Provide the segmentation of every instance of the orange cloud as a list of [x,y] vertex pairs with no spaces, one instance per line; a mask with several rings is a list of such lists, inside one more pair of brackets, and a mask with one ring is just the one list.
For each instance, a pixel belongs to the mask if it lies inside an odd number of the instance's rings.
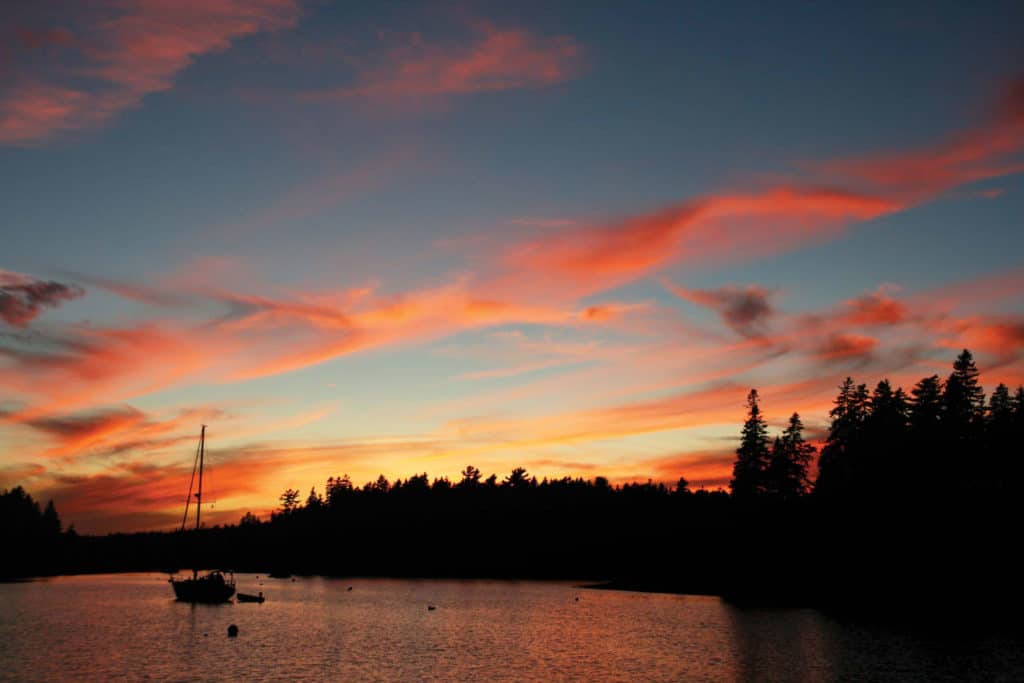
[[222,411],[210,408],[184,410],[168,418],[157,419],[130,406],[116,408],[75,415],[48,416],[24,420],[24,424],[47,435],[56,441],[56,445],[45,451],[44,456],[80,459],[88,456],[107,455],[131,452],[138,453],[165,448],[194,438],[195,426],[201,422],[225,416]]
[[945,348],[956,350],[966,347],[977,353],[987,354],[996,360],[997,365],[1005,365],[1020,359],[1024,353],[1024,315],[973,315],[961,318],[953,316],[938,318],[930,322],[930,328],[939,335],[939,344]]
[[459,95],[488,91],[543,87],[566,81],[578,72],[583,48],[570,36],[541,37],[522,30],[499,29],[485,24],[476,28],[477,38],[469,47],[459,48],[429,44],[418,33],[387,54],[382,63],[361,69],[353,86],[305,94],[304,99],[323,100],[354,97],[383,98]]
[[867,220],[902,208],[900,204],[876,197],[814,187],[780,187],[754,193],[713,195],[683,203],[654,213],[626,219],[606,226],[582,228],[552,233],[510,249],[503,257],[504,265],[521,279],[526,274],[541,276],[540,286],[551,287],[554,279],[570,291],[577,294],[609,288],[653,271],[670,262],[706,263],[710,260],[742,260],[787,249],[836,229],[853,220]]
[[830,175],[860,184],[877,188],[908,203],[919,203],[958,185],[996,177],[1024,170],[1024,163],[1012,158],[1024,145],[1024,78],[1019,78],[1008,85],[987,121],[983,124],[953,136],[938,145],[911,151],[879,154],[827,162],[815,166]]
[[909,319],[910,313],[905,304],[887,295],[883,290],[872,293],[867,293],[846,302],[848,312],[843,316],[844,322],[854,325],[874,326],[879,325],[893,325],[901,323]]
[[100,405],[113,403],[168,387],[194,378],[196,373],[218,358],[229,359],[237,341],[212,335],[201,339],[180,329],[154,322],[126,328],[102,328],[86,326],[73,326],[61,337],[33,339],[29,346],[0,346],[0,369],[0,382],[12,388],[23,398],[35,397],[36,401],[18,411],[18,420],[25,420]]
[[538,279],[535,290],[561,288],[577,295],[616,286],[673,262],[700,264],[741,261],[787,250],[835,234],[851,222],[864,221],[907,209],[956,185],[1024,170],[1024,164],[1006,161],[1006,157],[1024,147],[1024,105],[1019,94],[1024,80],[1017,82],[991,122],[931,148],[909,153],[884,154],[852,160],[827,161],[814,166],[836,180],[836,187],[809,186],[790,182],[758,192],[727,192],[695,198],[664,209],[602,226],[579,227],[550,233],[509,249],[503,256],[504,265],[520,280],[524,275]]
[[[100,126],[124,110],[138,105],[146,95],[170,89],[176,76],[200,55],[226,50],[234,40],[251,34],[293,27],[301,14],[298,0],[213,0],[170,2],[159,0],[135,0],[131,2],[90,5],[83,15],[83,26],[74,28],[89,40],[73,41],[67,29],[45,29],[30,34],[33,43],[44,40],[74,53],[74,68],[67,69],[55,55],[53,62],[36,58],[10,81],[10,86],[0,96],[0,144],[29,144],[42,142],[58,132]],[[101,84],[89,90],[79,84],[85,79]]]
[[816,350],[817,356],[824,360],[831,360],[851,358],[859,358],[869,355],[878,346],[878,340],[867,336],[855,334],[832,334]]

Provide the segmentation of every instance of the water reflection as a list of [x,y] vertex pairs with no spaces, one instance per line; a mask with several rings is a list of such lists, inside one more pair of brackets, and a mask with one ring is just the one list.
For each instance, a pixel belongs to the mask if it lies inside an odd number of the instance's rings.
[[[714,598],[585,590],[568,583],[330,579],[269,580],[261,587],[268,599],[264,604],[192,605],[173,602],[165,578],[140,574],[66,578],[0,586],[0,677],[15,680],[411,680],[809,680],[900,678],[904,680],[1024,679],[1024,648],[1010,637],[960,640],[953,647],[940,635],[842,622],[814,610],[745,610]],[[238,575],[241,590],[258,587],[255,576]],[[239,638],[226,638],[227,625],[239,624]]]

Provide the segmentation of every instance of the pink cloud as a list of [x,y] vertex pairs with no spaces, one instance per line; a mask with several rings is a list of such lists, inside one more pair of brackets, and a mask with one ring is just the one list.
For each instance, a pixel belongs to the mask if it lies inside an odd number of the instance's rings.
[[1024,170],[1024,163],[1013,158],[1024,146],[1024,76],[1007,85],[987,121],[950,137],[939,144],[914,150],[890,152],[825,162],[813,166],[830,175],[857,184],[877,188],[908,203],[917,203],[928,200],[955,186],[1001,176]]
[[[79,15],[81,26],[74,26],[75,40],[71,40],[72,32],[64,28],[45,28],[22,35],[33,45],[56,45],[73,54],[66,65],[56,56],[51,60],[34,59],[10,79],[10,86],[0,93],[0,144],[22,145],[44,142],[58,132],[99,127],[124,110],[138,105],[146,95],[170,89],[179,73],[204,54],[227,50],[236,39],[257,33],[288,28],[297,24],[300,12],[299,0],[184,0],[176,3],[165,0],[123,0],[114,3],[87,6]],[[85,79],[97,83],[88,89],[79,83]]]
[[829,335],[818,347],[816,353],[822,360],[831,360],[851,358],[861,358],[870,354],[878,346],[878,340],[864,335],[854,334],[837,334]]
[[877,325],[894,325],[906,321],[910,316],[910,312],[904,303],[887,295],[882,289],[876,292],[864,294],[846,302],[847,312],[843,317],[845,322],[854,325],[872,326]]
[[900,209],[901,205],[884,199],[829,189],[795,186],[774,188],[759,192],[718,194],[696,199],[649,214],[628,218],[603,226],[593,226],[551,233],[511,248],[503,256],[504,266],[521,277],[525,272],[539,276],[538,286],[549,287],[556,281],[576,295],[612,287],[652,272],[671,262],[700,263],[749,260],[755,257],[786,250],[840,229],[849,221],[866,220]]
[[583,48],[570,36],[538,36],[524,30],[499,29],[489,25],[479,25],[471,43],[461,46],[430,44],[417,34],[404,44],[391,50],[380,63],[362,67],[353,86],[308,93],[303,97],[309,100],[325,100],[356,97],[380,99],[461,95],[479,92],[550,86],[568,80],[579,71]]

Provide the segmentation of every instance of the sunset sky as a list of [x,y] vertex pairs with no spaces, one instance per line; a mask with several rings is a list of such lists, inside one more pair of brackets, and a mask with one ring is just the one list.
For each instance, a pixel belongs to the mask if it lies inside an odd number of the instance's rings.
[[172,527],[180,518],[200,424],[208,424],[210,522],[235,522],[247,509],[265,515],[286,487],[322,490],[326,477],[348,473],[356,483],[423,473],[455,479],[468,463],[501,477],[520,464],[536,475],[674,482],[681,475],[709,489],[727,485],[747,391],[755,385],[774,431],[797,409],[814,437],[821,434],[836,386],[848,374],[871,385],[885,375],[907,388],[924,375],[945,374],[960,348],[974,351],[987,389],[1024,380],[1024,3],[907,3],[899,7],[794,3],[340,3],[292,0],[118,0],[76,3],[4,3],[0,52],[0,488],[22,485],[85,533]]

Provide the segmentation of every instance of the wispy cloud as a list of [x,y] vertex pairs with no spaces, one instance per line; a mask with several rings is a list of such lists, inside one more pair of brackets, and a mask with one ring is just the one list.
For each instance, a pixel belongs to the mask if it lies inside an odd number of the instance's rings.
[[392,48],[374,62],[361,62],[353,85],[304,93],[304,99],[316,101],[356,98],[385,99],[464,95],[481,92],[550,86],[568,80],[579,72],[583,49],[571,36],[540,36],[526,30],[498,28],[489,24],[476,24],[469,40],[460,44],[432,42],[417,34],[408,37],[398,46]]
[[838,180],[859,186],[876,188],[909,204],[922,202],[958,185],[997,177],[1024,170],[1024,163],[1012,156],[1024,147],[1024,76],[1008,84],[992,107],[987,120],[934,145],[913,150],[880,153],[823,162],[812,166]]
[[37,49],[19,61],[13,77],[0,92],[0,144],[26,145],[44,142],[60,132],[101,126],[124,110],[138,106],[146,95],[170,89],[179,73],[202,55],[227,50],[236,39],[261,32],[289,28],[297,23],[301,10],[298,0],[185,0],[176,3],[159,0],[126,0],[115,2],[83,5],[68,13],[71,26],[23,27],[18,31],[23,44],[30,48],[49,46],[59,48],[42,53]]
[[768,323],[775,312],[771,301],[772,291],[756,285],[741,287],[732,286],[715,289],[688,289],[676,286],[666,281],[666,286],[679,297],[696,304],[710,308],[718,313],[727,325],[743,337],[760,337],[764,335]]
[[42,280],[26,275],[0,269],[0,319],[12,326],[25,327],[46,308],[56,308],[64,302],[83,296],[85,292],[80,286],[49,280]]

